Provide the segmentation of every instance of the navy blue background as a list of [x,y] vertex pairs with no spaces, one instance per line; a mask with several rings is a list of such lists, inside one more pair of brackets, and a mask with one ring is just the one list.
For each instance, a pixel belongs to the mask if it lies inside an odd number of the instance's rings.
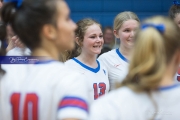
[[121,12],[124,11],[132,11],[136,13],[141,20],[142,20],[147,17],[155,15],[168,15],[168,11],[170,7],[173,3],[173,0],[66,0],[71,10],[71,15],[72,19],[76,22],[81,19],[87,17],[92,18],[98,21],[104,26],[111,26],[113,25],[113,21],[116,15]]

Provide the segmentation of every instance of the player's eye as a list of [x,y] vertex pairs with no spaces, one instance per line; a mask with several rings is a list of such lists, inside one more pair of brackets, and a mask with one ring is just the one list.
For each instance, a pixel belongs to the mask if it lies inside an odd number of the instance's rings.
[[101,38],[103,38],[103,35],[98,36]]
[[94,36],[89,37],[93,39],[97,37]]
[[124,30],[124,32],[131,32],[129,31],[131,30],[128,29]]

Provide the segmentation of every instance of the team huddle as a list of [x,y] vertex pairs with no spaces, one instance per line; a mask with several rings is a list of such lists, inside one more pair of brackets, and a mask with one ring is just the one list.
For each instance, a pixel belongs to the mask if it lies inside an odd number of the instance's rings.
[[[71,11],[65,1],[61,0],[4,0],[1,10],[0,31],[1,48],[0,52],[0,56],[26,56],[39,58],[38,61],[29,62],[25,64],[0,64],[0,120],[179,120],[180,116],[179,112],[180,106],[180,72],[179,68],[180,62],[180,5],[176,0],[169,10],[169,17],[161,16],[156,16],[149,18],[142,22],[134,12],[128,11],[121,12],[114,18],[113,31],[115,38],[120,40],[120,44],[118,48],[102,54],[98,56],[100,54],[104,44],[102,28],[101,24],[90,18],[85,18],[79,21],[75,24],[69,16]],[[2,45],[7,36],[7,29],[11,29],[15,35],[9,43],[7,49]]]

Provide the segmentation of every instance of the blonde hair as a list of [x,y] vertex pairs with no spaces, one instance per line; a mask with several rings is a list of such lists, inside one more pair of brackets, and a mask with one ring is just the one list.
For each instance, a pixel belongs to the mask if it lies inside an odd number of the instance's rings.
[[121,27],[124,22],[131,19],[135,20],[140,23],[140,21],[138,17],[135,13],[128,11],[124,11],[126,12],[122,12],[118,14],[115,18],[114,23],[114,28],[113,26],[114,30],[117,30],[118,31]]
[[166,27],[164,33],[160,33],[157,29],[153,27],[149,27],[143,30],[141,30],[137,33],[136,38],[134,50],[134,52],[130,63],[128,75],[127,76],[120,86],[127,86],[136,91],[142,91],[149,92],[152,90],[156,90],[158,87],[163,75],[167,65],[171,60],[177,50],[180,50],[180,39],[179,41],[180,35],[180,31],[179,29],[172,20],[166,17],[158,16],[157,17],[153,17],[146,20],[144,23],[157,24],[162,24]]

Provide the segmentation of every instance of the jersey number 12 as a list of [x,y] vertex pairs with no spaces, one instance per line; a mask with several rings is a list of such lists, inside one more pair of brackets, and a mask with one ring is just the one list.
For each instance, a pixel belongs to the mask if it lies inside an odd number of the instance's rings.
[[[23,105],[23,120],[30,120],[28,119],[34,120],[38,120],[38,97],[37,95],[33,93],[28,93],[30,94],[26,94],[25,99],[25,101]],[[16,93],[12,94],[10,102],[11,102],[12,108],[12,114],[13,120],[19,120],[20,118],[19,114],[20,108],[20,102],[21,94],[19,93]]]
[[[101,96],[105,94],[106,87],[106,84],[104,83],[99,83],[97,86],[97,83],[95,83],[93,84],[94,92],[94,97],[95,101],[99,96]],[[98,95],[98,88],[100,88],[100,93]]]

